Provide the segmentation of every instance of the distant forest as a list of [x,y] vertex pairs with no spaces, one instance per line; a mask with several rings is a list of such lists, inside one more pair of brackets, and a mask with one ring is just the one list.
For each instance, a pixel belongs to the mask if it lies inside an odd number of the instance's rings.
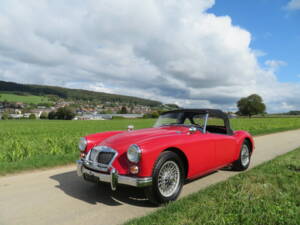
[[45,96],[56,96],[63,99],[79,101],[81,100],[84,101],[110,102],[114,103],[116,102],[130,104],[136,104],[154,107],[160,106],[163,103],[156,101],[135,97],[114,94],[110,94],[101,92],[97,92],[79,89],[73,89],[65,88],[54,86],[34,85],[26,84],[21,84],[10,82],[0,81],[0,92],[6,92],[24,95],[28,94],[32,95]]

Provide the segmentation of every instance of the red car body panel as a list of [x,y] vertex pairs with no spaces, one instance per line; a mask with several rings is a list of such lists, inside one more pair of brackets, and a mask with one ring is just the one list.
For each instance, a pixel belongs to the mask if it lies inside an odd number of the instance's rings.
[[180,126],[164,126],[156,128],[150,128],[132,131],[116,131],[99,133],[86,136],[88,143],[85,153],[97,145],[101,145],[110,147],[114,149],[118,152],[118,157],[114,161],[112,166],[122,175],[131,175],[129,171],[129,166],[133,164],[127,160],[127,150],[131,144],[137,144],[142,150],[141,160],[138,164],[140,173],[131,176],[146,177],[152,176],[152,171],[156,161],[161,153],[166,150],[179,151],[185,156],[187,164],[187,178],[192,179],[223,167],[237,160],[239,156],[241,147],[246,138],[250,141],[253,152],[254,147],[254,143],[250,134],[244,131],[236,131],[231,135],[220,134],[197,131],[194,133],[190,133],[188,127]]

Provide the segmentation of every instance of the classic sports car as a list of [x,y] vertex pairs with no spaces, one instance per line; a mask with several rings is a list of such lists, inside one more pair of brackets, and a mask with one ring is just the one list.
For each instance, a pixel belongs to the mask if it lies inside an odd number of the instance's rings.
[[211,172],[230,165],[233,170],[241,171],[247,169],[249,165],[251,155],[254,149],[254,143],[250,134],[244,131],[233,131],[230,127],[228,116],[220,110],[210,109],[183,109],[163,113],[158,119],[154,127],[145,129],[134,130],[131,125],[127,131],[113,131],[105,132],[89,135],[80,139],[79,146],[81,152],[80,158],[77,162],[77,173],[86,180],[96,182],[107,182],[111,184],[112,190],[115,190],[118,184],[121,184],[144,188],[146,195],[151,202],[158,204],[164,203],[175,200],[179,195],[185,180],[191,180]]

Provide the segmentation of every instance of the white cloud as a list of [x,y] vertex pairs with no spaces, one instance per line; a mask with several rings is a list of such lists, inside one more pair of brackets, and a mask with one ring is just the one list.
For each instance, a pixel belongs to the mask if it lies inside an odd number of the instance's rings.
[[253,52],[256,57],[262,57],[267,55],[267,53],[261,50],[257,49],[253,49]]
[[288,10],[300,10],[300,0],[293,0],[289,1],[285,8]]
[[276,77],[276,69],[284,63],[270,59],[266,63],[266,68],[260,67],[256,58],[265,54],[261,51],[250,48],[251,34],[246,30],[233,25],[229,16],[219,17],[205,11],[214,5],[214,0],[149,0],[141,2],[140,0],[89,0],[85,1],[77,0],[43,0],[37,1],[5,0],[0,3],[0,79],[28,83],[55,85],[130,95],[154,99],[187,107],[214,107],[231,110],[235,108],[235,103],[239,98],[254,93],[262,95],[268,106],[269,111],[280,111],[283,104],[300,109],[300,101],[294,98],[300,94],[299,84],[281,84]]
[[265,65],[269,67],[269,71],[270,70],[274,72],[280,68],[278,67],[286,66],[287,64],[286,62],[279,60],[267,60],[265,63]]

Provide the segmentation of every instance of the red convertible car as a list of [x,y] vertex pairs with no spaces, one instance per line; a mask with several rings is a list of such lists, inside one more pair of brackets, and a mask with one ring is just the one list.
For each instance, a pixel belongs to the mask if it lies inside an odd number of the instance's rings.
[[251,155],[254,149],[254,143],[250,134],[244,131],[233,131],[230,126],[228,115],[219,110],[211,109],[182,109],[163,113],[158,119],[154,127],[145,129],[133,130],[132,125],[127,131],[112,131],[93,134],[80,139],[79,146],[81,152],[80,158],[77,162],[77,173],[86,180],[96,182],[107,182],[111,184],[111,188],[115,190],[118,184],[127,185],[144,188],[146,195],[151,202],[158,204],[164,203],[175,200],[179,195],[185,180],[191,180],[211,172],[230,165],[233,170],[241,171],[247,169],[249,165]]

